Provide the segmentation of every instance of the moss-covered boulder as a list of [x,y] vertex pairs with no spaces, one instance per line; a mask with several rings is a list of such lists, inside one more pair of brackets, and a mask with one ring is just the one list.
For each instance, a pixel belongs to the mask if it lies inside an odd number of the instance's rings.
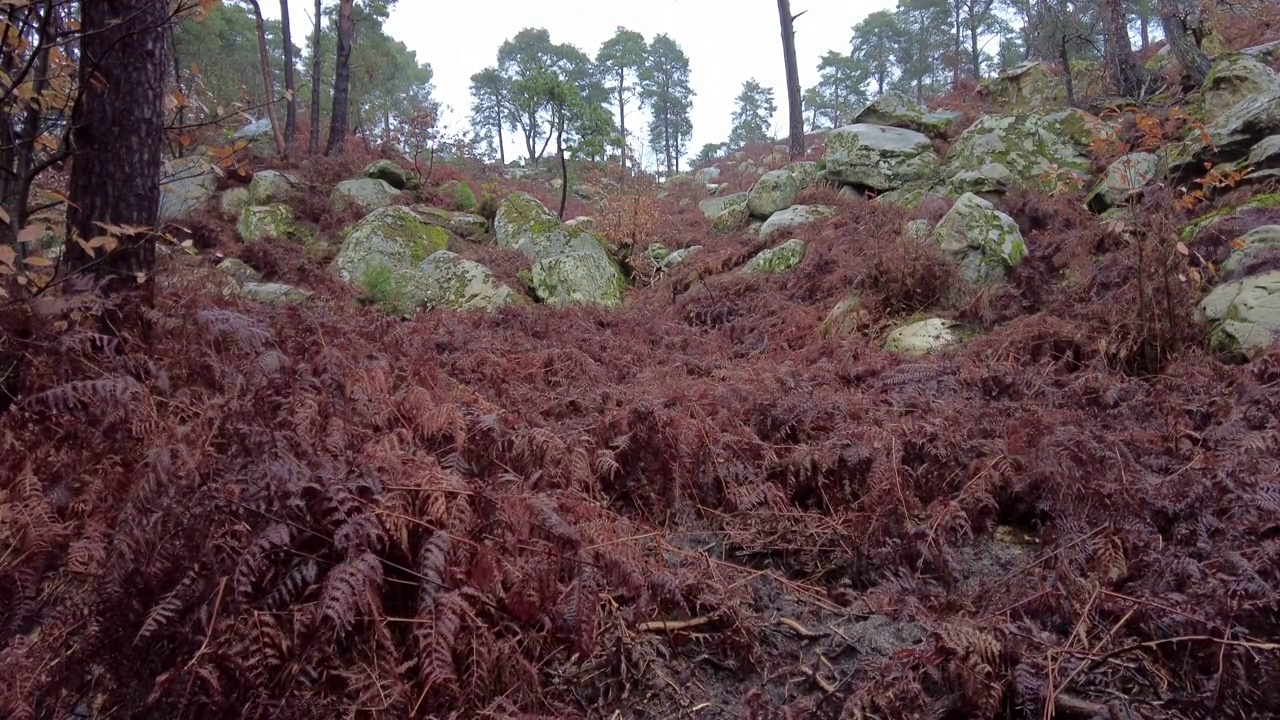
[[912,210],[919,209],[925,202],[936,201],[946,201],[946,196],[938,189],[918,188],[905,188],[881,194],[876,197],[875,201],[879,203],[886,203],[895,204]]
[[696,171],[693,176],[694,182],[701,185],[709,185],[716,182],[721,177],[721,169],[715,165],[711,167],[703,168]]
[[421,217],[408,208],[398,206],[376,209],[348,231],[333,265],[343,281],[357,285],[377,294],[379,301],[393,302],[402,309],[412,308],[422,299],[414,283],[421,263],[434,253],[448,248],[449,235],[445,229]]
[[887,336],[884,346],[887,351],[907,355],[922,355],[934,352],[959,341],[959,337],[953,330],[954,322],[939,318],[928,318],[896,329]]
[[801,190],[817,186],[821,179],[822,167],[818,162],[808,161],[799,161],[788,164],[784,170],[792,174]]
[[1012,218],[996,209],[991,203],[968,192],[959,198],[934,230],[930,239],[944,250],[954,254],[960,259],[962,275],[967,282],[977,285],[991,284],[1002,280],[1012,268],[1017,266],[1026,254],[1026,246],[1017,224]]
[[476,206],[476,200],[473,190],[466,184],[456,180],[450,180],[440,186],[439,193],[448,200],[450,209],[461,212],[471,212]]
[[161,223],[170,222],[182,219],[206,207],[217,196],[219,180],[223,172],[202,157],[193,156],[165,161],[161,169],[159,219]]
[[597,232],[597,226],[594,219],[590,217],[583,216],[574,218],[565,222],[565,226],[567,229],[591,232]]
[[824,176],[835,182],[883,191],[893,190],[914,183],[929,180],[939,173],[939,159],[928,137],[916,131],[871,124],[856,124],[835,129],[828,133],[824,158],[825,165]]
[[713,220],[731,206],[742,205],[746,205],[749,195],[746,191],[720,197],[710,198],[699,203],[699,208],[705,217]]
[[364,169],[361,174],[363,178],[377,179],[385,182],[397,190],[411,189],[418,184],[417,175],[390,160],[383,159],[373,162]]
[[374,178],[362,178],[340,182],[335,188],[331,197],[331,205],[335,212],[345,212],[352,209],[365,213],[394,205],[401,196],[401,192],[383,180]]
[[423,302],[430,307],[463,311],[476,310],[488,312],[519,301],[519,297],[512,289],[498,281],[489,269],[478,263],[463,258],[452,252],[442,250],[432,254],[419,265],[417,282]]
[[239,285],[236,289],[237,294],[247,299],[264,304],[294,304],[305,301],[313,296],[313,292],[282,283],[246,282]]
[[1200,91],[1203,121],[1213,122],[1230,113],[1235,107],[1255,97],[1272,95],[1280,91],[1280,75],[1255,56],[1243,53],[1231,53],[1218,57],[1212,64],[1209,73]]
[[835,211],[833,207],[822,205],[797,205],[775,213],[759,227],[759,235],[763,240],[802,226],[810,224],[834,215]]
[[285,202],[295,198],[301,193],[301,186],[297,178],[289,174],[272,170],[266,170],[255,173],[248,188],[253,204],[264,205],[272,203]]
[[1100,213],[1124,203],[1132,194],[1148,185],[1159,173],[1159,158],[1152,153],[1138,152],[1123,156],[1112,163],[1098,184],[1086,199],[1086,203],[1093,212]]
[[1029,113],[1014,115],[988,115],[981,118],[959,136],[948,154],[949,187],[958,192],[1001,192],[1016,184],[1042,190],[1051,190],[1063,182],[1070,187],[1082,187],[1090,181],[1091,163],[1088,153],[1094,138],[1106,136],[1110,131],[1094,117],[1078,111],[1065,111],[1048,115]]
[[745,273],[754,275],[765,274],[778,274],[787,272],[795,268],[803,261],[806,251],[805,243],[797,239],[791,239],[775,247],[762,251],[752,258],[743,268]]
[[533,262],[569,253],[595,253],[605,257],[607,253],[601,240],[592,232],[578,228],[568,228],[538,200],[527,193],[517,192],[509,195],[501,202],[494,223],[497,245],[518,250]]
[[219,263],[216,267],[219,271],[225,274],[235,281],[240,283],[253,282],[261,281],[261,274],[246,263],[236,258],[226,258]]
[[531,284],[536,295],[542,302],[552,305],[586,305],[615,308],[621,305],[626,282],[616,264],[600,252],[569,252],[540,260],[534,264],[531,273]]
[[796,179],[788,170],[782,169],[765,173],[753,186],[748,194],[747,207],[750,215],[762,219],[766,219],[776,212],[791,206],[795,201],[800,188]]
[[957,113],[931,111],[906,95],[896,91],[889,91],[882,94],[862,108],[854,117],[853,122],[888,126],[912,130],[938,138],[945,137],[948,129],[959,117]]
[[1280,257],[1280,225],[1265,225],[1253,229],[1235,240],[1231,243],[1232,251],[1229,257],[1221,264],[1221,271],[1225,274],[1233,273],[1267,256],[1273,256]]
[[1060,104],[1066,100],[1065,84],[1047,64],[1029,60],[993,78],[985,80],[979,84],[978,92],[981,97],[1001,106],[1016,106],[1040,108]]
[[459,212],[451,214],[448,219],[449,228],[460,237],[470,239],[480,238],[488,231],[488,223],[484,217],[472,214]]
[[242,185],[225,190],[219,197],[219,213],[228,220],[238,220],[243,210],[251,204],[251,195],[248,187]]
[[1220,347],[1225,344],[1227,348],[1252,357],[1280,339],[1280,270],[1275,270],[1218,286],[1202,301],[1200,309],[1206,319],[1216,321],[1215,338]]
[[702,245],[695,245],[689,247],[673,251],[666,255],[659,263],[660,267],[664,269],[669,269],[685,262],[701,251]]
[[751,219],[745,196],[742,201],[727,205],[714,219],[712,223],[713,230],[718,233],[729,233],[742,229]]
[[1183,228],[1180,235],[1183,241],[1189,243],[1194,241],[1203,233],[1220,225],[1241,222],[1254,222],[1258,225],[1271,224],[1269,219],[1280,214],[1280,194],[1264,194],[1255,196],[1242,205],[1234,207],[1225,207],[1205,215]]
[[851,337],[855,335],[869,324],[870,316],[863,304],[861,298],[856,295],[851,295],[838,302],[826,316],[818,329],[819,337],[826,339],[841,339]]
[[237,224],[237,233],[240,240],[248,245],[268,240],[286,239],[297,231],[293,210],[288,205],[277,203],[263,206],[253,205],[244,208]]

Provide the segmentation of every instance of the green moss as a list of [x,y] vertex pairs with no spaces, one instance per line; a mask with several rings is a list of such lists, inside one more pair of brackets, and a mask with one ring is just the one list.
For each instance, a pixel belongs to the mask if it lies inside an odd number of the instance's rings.
[[1280,209],[1280,193],[1255,196],[1245,204],[1235,208],[1229,207],[1219,209],[1203,216],[1181,230],[1181,239],[1185,242],[1193,241],[1201,232],[1222,220],[1239,213],[1258,210]]

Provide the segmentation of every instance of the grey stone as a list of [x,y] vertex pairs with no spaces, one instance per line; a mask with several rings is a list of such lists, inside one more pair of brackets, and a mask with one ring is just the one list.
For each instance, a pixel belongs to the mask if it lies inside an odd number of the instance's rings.
[[747,207],[750,215],[762,219],[766,219],[776,212],[789,207],[794,203],[799,190],[799,185],[795,177],[788,170],[774,170],[763,175],[754,185],[748,194]]
[[834,208],[822,205],[796,205],[773,214],[759,229],[759,234],[762,239],[767,239],[778,233],[786,232],[798,227],[810,224],[819,220],[831,217],[835,214]]
[[912,183],[930,179],[939,172],[939,159],[928,137],[916,131],[869,124],[856,124],[832,130],[828,135],[825,156],[825,176],[836,182],[884,191],[896,189]]
[[991,203],[971,193],[967,193],[958,199],[933,232],[932,241],[960,259],[962,275],[967,282],[977,285],[991,284],[999,281],[1014,267],[1018,265],[1026,254],[1026,246],[1016,222],[1012,218],[996,209]]

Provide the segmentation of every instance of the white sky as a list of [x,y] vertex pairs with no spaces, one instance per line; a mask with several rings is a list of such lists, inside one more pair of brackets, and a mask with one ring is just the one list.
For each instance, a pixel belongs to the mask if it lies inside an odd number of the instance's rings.
[[[546,27],[556,43],[570,42],[594,58],[601,43],[613,35],[619,25],[642,33],[649,40],[663,31],[672,37],[690,58],[693,98],[691,155],[708,143],[727,139],[735,99],[744,81],[752,77],[773,90],[779,110],[775,120],[775,135],[786,131],[786,94],[777,3],[772,0],[399,0],[385,31],[417,52],[419,62],[429,62],[434,70],[435,97],[448,107],[442,122],[451,129],[465,127],[470,106],[469,77],[495,61],[500,44],[526,27]],[[793,14],[807,11],[796,23],[797,52],[802,85],[807,88],[816,82],[818,60],[829,50],[848,52],[853,25],[872,12],[893,7],[895,0],[791,0]],[[314,5],[310,0],[292,0],[290,9],[297,43],[304,37]],[[637,148],[645,125],[628,116],[628,127],[633,151]],[[264,14],[279,18],[278,3],[262,2]],[[521,154],[509,138],[507,145],[508,161]]]

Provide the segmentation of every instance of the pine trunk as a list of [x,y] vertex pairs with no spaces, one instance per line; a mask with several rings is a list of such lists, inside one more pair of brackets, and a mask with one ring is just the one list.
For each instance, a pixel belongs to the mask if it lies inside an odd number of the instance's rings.
[[297,115],[297,103],[295,77],[295,71],[288,0],[281,0],[282,27],[284,62],[283,75],[287,102],[286,109],[286,118],[284,130],[284,138],[287,151],[291,151],[296,137]]
[[276,146],[278,155],[282,157],[286,155],[286,148],[285,139],[275,112],[275,104],[274,91],[271,79],[269,52],[265,35],[265,27],[260,5],[258,0],[249,0],[254,12],[258,39],[260,71],[264,94],[265,108]]
[[1108,72],[1118,95],[1127,98],[1134,98],[1141,92],[1143,81],[1139,68],[1133,54],[1128,31],[1128,20],[1122,0],[1103,0],[1104,46],[1104,57]]
[[315,0],[314,34],[312,52],[312,93],[310,109],[309,154],[313,157],[319,153],[321,136],[320,128],[321,106],[320,94],[321,86],[320,78],[322,69],[321,57],[322,13],[322,0]]
[[[79,85],[83,92],[73,112],[71,142],[74,154],[68,189],[66,266],[70,272],[87,271],[103,281],[103,291],[110,292],[138,284],[135,278],[150,275],[155,264],[155,234],[150,230],[158,224],[164,126],[164,103],[167,57],[166,27],[169,20],[169,2],[162,0],[97,0],[81,4]],[[93,257],[77,242],[105,234],[99,223],[143,229],[117,239],[119,245],[105,256]]]
[[784,55],[788,94],[790,141],[790,154],[792,159],[803,158],[805,151],[804,120],[802,98],[796,55],[794,27],[794,17],[791,13],[789,0],[778,0],[778,6]]
[[1198,86],[1202,84],[1207,77],[1210,67],[1209,59],[1196,43],[1194,37],[1188,32],[1177,0],[1159,0],[1158,11],[1167,42],[1170,46],[1175,57],[1181,65],[1191,84]]
[[338,23],[337,47],[329,138],[325,154],[341,153],[348,127],[350,76],[350,60],[352,49],[354,29],[353,8],[354,0],[340,0]]

